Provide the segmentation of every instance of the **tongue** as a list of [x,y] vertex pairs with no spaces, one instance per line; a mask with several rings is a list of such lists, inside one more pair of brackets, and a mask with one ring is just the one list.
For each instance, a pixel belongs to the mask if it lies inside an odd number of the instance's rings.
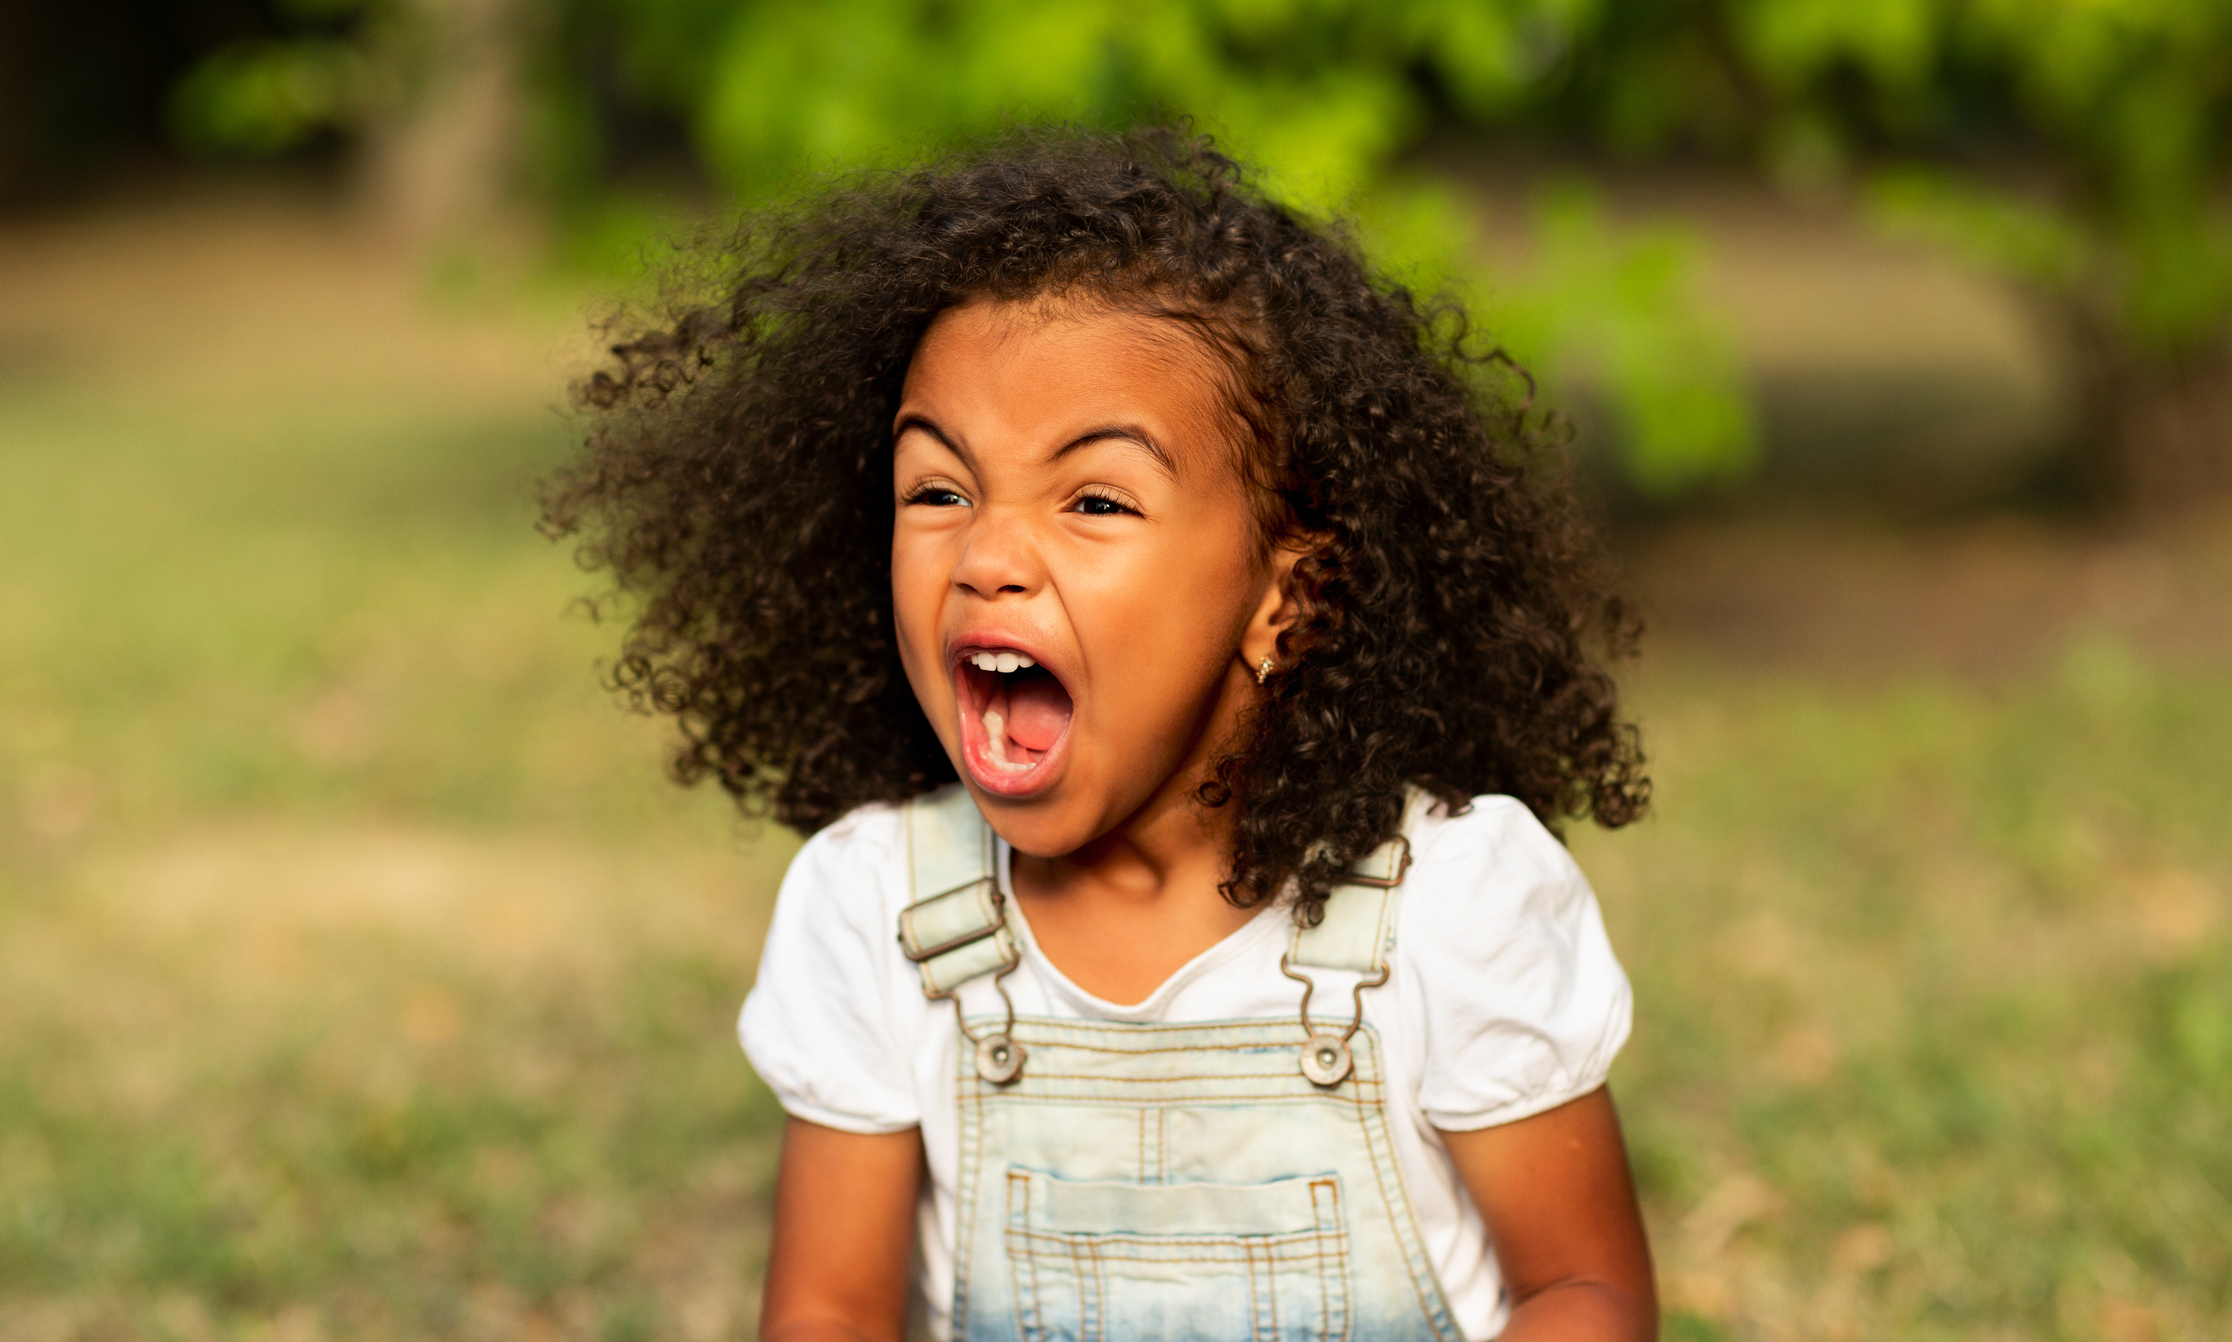
[[1020,676],[1009,690],[1010,709],[1005,733],[1015,744],[1033,751],[1044,751],[1051,748],[1069,722],[1073,711],[1072,699],[1052,675]]

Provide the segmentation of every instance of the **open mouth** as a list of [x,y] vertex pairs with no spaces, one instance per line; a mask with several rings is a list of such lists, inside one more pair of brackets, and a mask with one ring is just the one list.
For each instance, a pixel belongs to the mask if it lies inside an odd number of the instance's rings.
[[1052,776],[1049,766],[1065,741],[1074,711],[1073,699],[1060,680],[1025,654],[1012,649],[979,648],[964,652],[955,671],[964,753],[977,782],[990,790],[1011,795],[1031,791]]

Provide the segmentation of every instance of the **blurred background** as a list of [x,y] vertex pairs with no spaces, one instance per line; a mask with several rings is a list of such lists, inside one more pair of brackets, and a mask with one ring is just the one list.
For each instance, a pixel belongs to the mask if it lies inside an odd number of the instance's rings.
[[1617,1073],[1676,1338],[2224,1338],[2232,1313],[2232,11],[2212,0],[218,0],[214,0],[0,6],[0,1339],[750,1337],[778,1118],[729,1034],[791,839],[661,781],[663,730],[616,707],[596,675],[619,633],[583,610],[598,585],[534,532],[533,484],[573,443],[565,387],[594,362],[593,320],[652,291],[678,236],[835,169],[894,162],[1009,121],[1189,113],[1310,209],[1348,214],[1395,274],[1461,292],[1576,424],[1575,453],[1652,631],[1626,682],[1656,764],[1657,813],[1626,833],[1574,832],[1637,987],[1640,1023]]

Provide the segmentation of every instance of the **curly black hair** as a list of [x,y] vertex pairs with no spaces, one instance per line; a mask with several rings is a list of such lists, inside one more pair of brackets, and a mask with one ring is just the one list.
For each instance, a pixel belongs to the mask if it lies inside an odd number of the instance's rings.
[[1461,307],[1422,301],[1369,270],[1348,234],[1265,198],[1239,165],[1181,126],[1113,134],[1067,129],[1019,130],[909,172],[869,174],[747,221],[706,255],[710,277],[626,328],[609,365],[575,387],[588,424],[584,454],[545,485],[545,530],[580,536],[583,565],[607,570],[638,609],[612,676],[639,708],[675,714],[684,737],[672,767],[684,784],[712,777],[742,802],[808,834],[867,802],[899,802],[957,777],[901,670],[890,584],[892,422],[912,352],[936,314],[968,299],[1085,298],[1180,320],[1224,362],[1266,540],[1304,549],[1293,583],[1301,616],[1280,639],[1281,671],[1199,794],[1204,805],[1237,807],[1226,898],[1252,907],[1294,880],[1305,923],[1352,863],[1397,830],[1406,783],[1460,808],[1476,793],[1513,795],[1550,826],[1580,814],[1614,827],[1640,816],[1650,793],[1635,729],[1621,719],[1605,659],[1631,650],[1637,626],[1610,590],[1551,417],[1531,412],[1532,385],[1498,350],[1473,350]]

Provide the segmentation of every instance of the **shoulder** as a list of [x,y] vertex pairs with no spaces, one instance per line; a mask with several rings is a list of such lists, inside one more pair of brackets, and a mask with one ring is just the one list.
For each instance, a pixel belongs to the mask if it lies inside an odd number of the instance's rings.
[[1409,976],[1404,991],[1423,1036],[1419,1105],[1435,1127],[1457,1131],[1508,1121],[1566,1102],[1600,1084],[1630,1025],[1630,993],[1588,882],[1566,849],[1524,805],[1509,797],[1483,796],[1455,817],[1435,807],[1412,825],[1413,865],[1406,875],[1395,962]]
[[792,860],[782,882],[774,918],[774,932],[807,932],[818,939],[844,926],[872,934],[894,920],[907,898],[905,823],[904,806],[880,803],[859,807],[809,837]]
[[1479,1008],[1510,1009],[1518,996],[1558,1001],[1574,991],[1613,990],[1618,975],[1593,890],[1565,848],[1519,801],[1487,795],[1454,817],[1437,807],[1413,823],[1413,863],[1404,880],[1397,938],[1410,971],[1427,993],[1439,999],[1462,998]]
[[809,837],[801,851],[801,857],[810,852],[823,860],[891,860],[903,853],[906,805],[902,803],[876,802],[856,807]]
[[1413,862],[1404,882],[1406,911],[1414,904],[1426,912],[1459,914],[1471,920],[1518,914],[1545,901],[1557,906],[1590,895],[1586,879],[1569,853],[1524,804],[1506,795],[1475,796],[1461,813],[1453,815],[1438,803],[1422,809],[1410,827]]
[[740,1038],[754,1066],[790,1113],[830,1127],[859,1132],[896,1131],[920,1121],[909,1052],[923,1009],[897,941],[897,910],[907,897],[903,809],[889,804],[858,808],[808,839],[786,873],[764,944],[758,976],[739,1020]]
[[785,885],[793,878],[857,888],[859,879],[898,873],[905,859],[905,808],[903,804],[873,803],[857,807],[809,837],[794,858]]

